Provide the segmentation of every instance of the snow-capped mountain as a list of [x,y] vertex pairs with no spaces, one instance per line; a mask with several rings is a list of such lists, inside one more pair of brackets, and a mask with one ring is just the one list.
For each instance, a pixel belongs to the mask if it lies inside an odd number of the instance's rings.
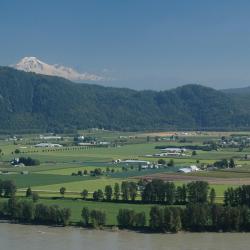
[[55,64],[56,65],[51,65],[43,62],[35,57],[24,57],[22,60],[15,65],[12,65],[14,68],[28,72],[32,72],[40,74],[63,77],[72,81],[97,81],[104,80],[103,77],[85,72],[86,73],[80,73],[73,69],[72,68],[59,65]]

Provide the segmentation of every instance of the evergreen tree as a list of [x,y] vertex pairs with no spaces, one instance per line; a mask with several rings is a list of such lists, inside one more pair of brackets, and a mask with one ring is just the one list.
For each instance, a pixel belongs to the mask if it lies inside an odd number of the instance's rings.
[[115,200],[119,200],[120,196],[120,187],[118,183],[115,183],[114,190],[114,198]]
[[210,204],[214,204],[216,196],[216,193],[214,188],[211,188],[209,195],[209,198]]
[[26,197],[31,197],[32,195],[32,191],[30,187],[28,187],[26,191]]
[[107,201],[111,201],[112,197],[112,191],[113,193],[111,185],[106,185],[105,188],[105,197]]
[[88,208],[87,207],[83,207],[82,211],[81,216],[83,220],[83,224],[84,226],[88,226],[89,224],[90,216],[90,212]]

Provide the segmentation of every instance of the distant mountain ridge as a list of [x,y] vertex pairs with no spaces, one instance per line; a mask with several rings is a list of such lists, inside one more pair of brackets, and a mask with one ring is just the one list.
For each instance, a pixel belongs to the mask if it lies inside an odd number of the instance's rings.
[[248,99],[237,98],[217,90],[199,85],[187,85],[166,91],[138,91],[129,89],[115,88],[89,84],[77,84],[62,78],[35,74],[17,70],[7,67],[0,67],[0,132],[29,131],[64,131],[66,128],[71,130],[98,127],[113,130],[162,130],[185,129],[190,130],[194,129],[199,130],[250,129],[250,105]]
[[237,88],[223,89],[222,92],[229,94],[250,94],[250,86],[246,86],[248,87]]
[[73,69],[72,68],[59,65],[55,64],[56,65],[51,65],[44,62],[43,62],[35,57],[24,57],[24,58],[20,60],[17,64],[12,66],[16,69],[24,71],[53,76],[57,76],[65,78],[70,80],[79,82],[84,81],[98,81],[103,80],[103,77],[94,74],[86,73],[80,73]]

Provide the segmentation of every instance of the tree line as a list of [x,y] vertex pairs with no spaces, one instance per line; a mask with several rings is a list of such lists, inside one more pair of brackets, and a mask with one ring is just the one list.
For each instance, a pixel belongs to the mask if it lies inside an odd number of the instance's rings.
[[[110,185],[106,185],[104,191],[100,189],[93,192],[93,201],[112,201],[139,202],[151,204],[181,205],[185,205],[188,203],[203,203],[208,202],[213,203],[215,202],[216,194],[214,188],[210,188],[207,182],[199,181],[190,182],[190,183],[177,186],[172,182],[164,182],[163,180],[155,179],[151,181],[141,180],[137,183],[134,182],[124,181],[120,184],[115,182],[114,188]],[[88,190],[84,189],[81,194],[83,199],[87,199],[88,195]],[[137,199],[138,195],[141,194],[141,200]]]
[[[208,182],[197,181],[176,187],[173,183],[156,180],[149,182],[142,180],[137,184],[134,182],[124,182],[120,185],[116,183],[114,191],[110,185],[106,185],[104,193],[100,190],[95,191],[97,198],[104,199],[109,201],[121,198],[122,199],[135,201],[138,186],[143,187],[142,193],[145,197],[142,199],[150,204],[155,203],[151,208],[148,215],[143,211],[136,211],[132,209],[121,208],[116,215],[117,225],[121,228],[126,228],[134,230],[149,230],[153,232],[165,232],[192,231],[250,231],[250,185],[245,185],[235,188],[229,188],[225,191],[223,204],[219,205],[215,203],[215,199],[216,195],[214,189],[209,187]],[[46,205],[41,203],[37,203],[37,199],[33,198],[31,188],[26,189],[26,199],[15,197],[16,188],[14,182],[7,180],[4,181],[0,180],[1,196],[10,198],[0,203],[0,218],[12,220],[24,223],[54,225],[59,225],[64,226],[69,224],[71,214],[71,210],[67,208],[62,208],[56,205]],[[105,211],[101,210],[84,207],[81,213],[82,220],[80,224],[85,227],[92,227],[97,228],[107,226],[107,216]],[[82,192],[87,196],[87,189]]]
[[249,207],[245,206],[235,207],[219,205],[214,204],[212,205],[195,203],[197,204],[188,204],[185,208],[181,207],[166,207],[162,208],[158,206],[151,207],[150,213],[149,226],[151,230],[156,231],[166,232],[191,231],[199,232],[210,231],[216,232],[219,231],[227,232],[238,231],[250,231],[250,219],[249,215],[250,211]]
[[68,225],[71,213],[71,210],[67,208],[61,208],[56,205],[52,205],[48,206],[43,204],[36,204],[31,200],[24,199],[20,199],[20,200],[15,197],[10,197],[7,202],[0,203],[0,217],[6,219],[13,220],[18,222],[35,224],[56,225],[60,225],[64,226]]

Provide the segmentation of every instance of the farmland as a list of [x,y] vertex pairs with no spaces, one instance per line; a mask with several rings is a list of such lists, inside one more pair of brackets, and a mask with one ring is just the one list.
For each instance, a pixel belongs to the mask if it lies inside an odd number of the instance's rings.
[[[105,208],[110,214],[112,209],[117,212],[120,206],[127,207],[132,205],[124,203],[120,204],[106,203],[98,203],[90,201],[76,201],[75,198],[81,198],[81,192],[85,189],[89,191],[88,198],[92,198],[92,193],[99,189],[104,190],[107,185],[114,187],[115,183],[121,184],[124,180],[137,183],[140,179],[161,179],[165,181],[173,181],[178,186],[191,181],[199,180],[208,181],[217,193],[217,202],[221,202],[225,190],[229,187],[236,187],[243,184],[250,184],[250,162],[248,158],[250,154],[250,148],[247,141],[250,133],[246,132],[231,133],[227,132],[196,132],[136,133],[114,132],[99,130],[78,131],[79,134],[91,139],[94,143],[79,146],[74,134],[61,134],[59,139],[45,140],[35,134],[11,136],[4,135],[0,136],[0,147],[1,151],[0,162],[1,180],[13,180],[16,184],[18,189],[17,196],[24,196],[28,187],[37,192],[44,202],[49,204],[57,202],[60,206],[71,207],[73,215],[72,220],[78,219],[82,205]],[[183,156],[159,156],[161,147],[186,148],[190,147],[195,149],[188,150]],[[30,157],[39,161],[40,165],[32,166],[14,166],[9,163],[14,159],[21,157]],[[213,164],[223,159],[234,159],[235,168],[212,168]],[[187,173],[179,173],[178,169],[188,167],[195,164],[201,171]],[[62,147],[40,148],[34,146],[41,142],[62,144]],[[65,200],[54,200],[50,198],[62,198],[59,191],[61,187],[65,187]],[[136,209],[148,211],[150,205],[135,204]],[[137,163],[136,161],[150,162],[151,167],[147,169],[142,169],[143,163]],[[203,150],[204,145],[212,145],[216,147],[208,150]],[[108,220],[111,224],[115,221],[108,213]],[[165,164],[158,165],[158,159],[163,159]],[[95,174],[96,169],[100,169],[100,174]],[[135,160],[131,163],[127,163],[126,160]],[[139,191],[136,199],[140,199]]]

